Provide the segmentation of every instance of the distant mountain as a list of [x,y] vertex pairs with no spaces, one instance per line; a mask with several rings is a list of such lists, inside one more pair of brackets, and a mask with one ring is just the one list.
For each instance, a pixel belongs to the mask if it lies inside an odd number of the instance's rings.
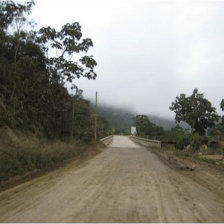
[[134,122],[135,113],[128,110],[113,107],[109,106],[104,106],[100,105],[98,108],[98,112],[99,116],[101,116],[107,119],[112,128],[117,129],[123,129],[127,131],[130,131],[130,127],[133,126]]
[[150,121],[155,124],[159,126],[162,126],[165,130],[169,130],[174,127],[176,126],[175,120],[169,119],[170,118],[165,118],[154,115],[148,115]]
[[[174,119],[167,118],[161,117],[154,115],[148,115],[150,121],[155,124],[159,126],[162,126],[165,130],[169,130],[177,125],[177,124]],[[179,125],[183,128],[185,129],[190,127],[186,124],[187,123],[182,122]]]
[[[117,129],[121,129],[125,130],[129,132],[130,131],[130,127],[134,125],[134,118],[138,114],[127,109],[125,109],[109,106],[100,105],[99,107],[98,105],[98,112],[99,116],[101,116],[107,119],[112,128]],[[169,130],[174,127],[176,126],[175,120],[173,119],[165,118],[154,115],[148,115],[150,121],[155,124],[159,126],[162,126],[165,130]],[[190,127],[185,123],[181,122],[180,126],[185,129]]]
[[[148,115],[150,121],[155,124],[159,126],[162,126],[165,130],[169,130],[177,125],[177,124],[174,119],[165,118],[154,115]],[[189,125],[184,122],[182,122],[178,125],[180,126],[184,129],[188,129],[190,128]]]

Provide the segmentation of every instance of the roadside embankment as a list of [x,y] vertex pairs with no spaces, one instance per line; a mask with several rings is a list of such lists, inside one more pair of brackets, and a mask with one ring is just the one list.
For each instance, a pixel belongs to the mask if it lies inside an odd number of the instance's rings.
[[27,180],[34,177],[41,175],[81,156],[86,157],[95,155],[100,152],[100,148],[104,148],[104,145],[100,145],[98,148],[95,144],[85,144],[81,145],[73,140],[65,140],[67,141],[57,140],[51,141],[46,139],[42,139],[33,134],[24,132],[11,130],[10,128],[0,129],[0,190],[7,188]]
[[153,140],[142,138],[137,137],[133,136],[130,136],[130,139],[136,143],[146,147],[152,152],[157,155],[160,159],[161,160],[169,166],[169,167],[182,170],[186,170],[186,169],[190,170],[194,170],[196,166],[195,164],[189,161],[187,161],[172,154],[170,154],[161,149],[161,141]]

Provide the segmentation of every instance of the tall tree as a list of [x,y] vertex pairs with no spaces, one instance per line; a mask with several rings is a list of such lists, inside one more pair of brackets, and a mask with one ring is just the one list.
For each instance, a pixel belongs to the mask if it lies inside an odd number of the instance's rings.
[[134,125],[135,125],[137,130],[137,134],[142,137],[148,137],[149,131],[149,127],[153,125],[152,124],[149,120],[147,116],[148,115],[144,115],[140,114],[142,115],[137,115],[135,118]]
[[[93,71],[97,63],[92,56],[87,55],[88,49],[94,45],[90,38],[82,39],[82,31],[79,23],[67,23],[58,31],[50,27],[43,28],[36,32],[28,25],[33,24],[29,17],[35,2],[31,1],[21,4],[17,2],[7,0],[5,1],[0,1],[0,126],[7,126],[34,131],[40,133],[44,132],[49,137],[56,137],[62,133],[64,116],[72,117],[69,114],[71,110],[73,98],[69,93],[67,87],[68,82],[72,83],[72,87],[77,89],[74,82],[75,78],[85,77],[89,79],[95,79],[97,74]],[[82,115],[74,113],[74,120],[69,122],[74,124],[76,129],[80,128],[82,132],[76,133],[77,137],[91,139],[92,135],[91,131],[92,127],[92,110],[89,102],[82,99],[73,99],[77,102],[75,110],[81,111]],[[80,90],[77,95],[81,95]]]
[[[41,28],[37,35],[36,41],[41,44],[42,48],[45,52],[47,59],[47,65],[50,72],[51,81],[53,82],[58,81],[62,83],[67,82],[73,83],[72,88],[75,88],[74,79],[82,77],[85,77],[89,79],[96,79],[96,73],[94,72],[94,68],[97,64],[92,55],[85,55],[76,60],[72,59],[76,53],[84,52],[87,53],[89,48],[93,46],[93,41],[89,38],[82,39],[81,25],[77,22],[71,24],[69,23],[65,24],[59,32],[50,27]],[[46,46],[51,46],[51,52],[49,52],[50,49]],[[52,53],[52,50],[55,50],[55,54]],[[53,56],[48,56],[51,54]]]
[[201,93],[198,93],[198,89],[194,89],[193,94],[187,97],[186,96],[185,94],[180,94],[180,96],[177,96],[174,102],[173,101],[170,107],[170,110],[174,111],[176,114],[175,118],[177,122],[184,121],[190,125],[193,131],[199,133],[200,135],[204,135],[206,130],[208,127],[212,127],[219,118],[219,117],[216,112],[216,110],[208,100],[203,97],[205,96]]
[[147,115],[137,115],[135,118],[135,124],[137,131],[138,135],[142,137],[145,137],[154,139],[158,139],[162,137],[165,133],[165,132],[163,128],[164,127],[158,126],[150,121]]

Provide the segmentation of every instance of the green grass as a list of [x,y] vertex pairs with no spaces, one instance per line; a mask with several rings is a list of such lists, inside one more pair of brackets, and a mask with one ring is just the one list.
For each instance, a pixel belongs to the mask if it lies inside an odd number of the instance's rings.
[[224,163],[222,161],[218,161],[213,159],[207,158],[203,156],[197,155],[198,156],[194,156],[194,159],[205,162],[219,168],[224,168]]

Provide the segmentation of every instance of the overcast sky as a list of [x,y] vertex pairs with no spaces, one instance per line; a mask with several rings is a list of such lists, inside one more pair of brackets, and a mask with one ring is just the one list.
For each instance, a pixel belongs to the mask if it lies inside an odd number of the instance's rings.
[[170,103],[181,93],[191,94],[196,86],[221,114],[219,105],[224,95],[224,1],[201,1],[197,0],[189,1],[180,0],[174,1],[165,0],[161,1],[156,0],[52,0],[35,0],[36,5],[33,12],[33,16],[39,27],[50,25],[58,29],[67,22],[79,22],[82,27],[83,37],[89,37],[94,41],[94,46],[89,53],[93,55],[98,64],[96,70],[98,77],[93,82],[86,79],[77,80],[77,85],[84,90],[84,96],[88,98],[94,98],[95,91],[99,91],[99,102],[111,105],[127,107],[139,113],[152,114],[168,117],[174,117],[174,113],[169,110]]

